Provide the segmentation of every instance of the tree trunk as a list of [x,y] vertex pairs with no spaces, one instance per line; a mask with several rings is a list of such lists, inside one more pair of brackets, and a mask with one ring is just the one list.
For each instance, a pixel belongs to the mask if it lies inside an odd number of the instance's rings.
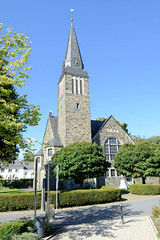
[[146,178],[144,177],[142,177],[142,184],[146,184],[145,183]]
[[83,189],[83,180],[80,180],[80,189]]

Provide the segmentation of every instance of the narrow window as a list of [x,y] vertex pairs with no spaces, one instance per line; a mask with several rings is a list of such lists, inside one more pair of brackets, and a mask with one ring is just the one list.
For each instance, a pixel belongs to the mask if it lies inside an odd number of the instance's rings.
[[76,79],[76,94],[78,94],[78,79]]
[[80,93],[82,96],[82,80],[80,80]]
[[48,156],[52,156],[52,149],[48,149]]
[[72,78],[72,93],[74,93],[74,78]]
[[79,103],[77,103],[77,111],[79,108]]
[[115,169],[111,169],[111,176],[114,177],[115,175]]
[[35,158],[37,159],[37,163],[40,163],[40,157]]

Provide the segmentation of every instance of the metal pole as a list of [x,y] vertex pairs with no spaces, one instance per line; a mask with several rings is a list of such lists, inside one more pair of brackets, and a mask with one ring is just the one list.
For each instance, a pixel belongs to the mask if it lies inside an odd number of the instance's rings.
[[48,170],[47,183],[47,214],[49,218],[49,184],[50,170],[50,164],[48,161]]
[[56,169],[57,167],[56,178],[56,209],[58,209],[58,189],[59,175],[59,167],[57,164]]
[[36,218],[36,209],[37,195],[37,164],[38,162],[36,157],[35,162],[35,182],[34,186],[35,184],[34,189],[35,203],[34,217],[34,222]]
[[121,224],[123,225],[124,224],[123,215],[123,207],[121,202],[120,206],[121,216]]
[[43,184],[41,192],[41,212],[44,212],[45,210],[45,185],[46,181],[47,180],[43,179]]

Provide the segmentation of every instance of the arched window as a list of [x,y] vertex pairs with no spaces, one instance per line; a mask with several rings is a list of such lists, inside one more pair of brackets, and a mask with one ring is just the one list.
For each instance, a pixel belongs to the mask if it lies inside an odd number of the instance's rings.
[[104,145],[104,149],[105,155],[106,160],[111,162],[115,160],[114,159],[116,152],[120,149],[121,145],[120,141],[115,138],[109,138],[105,141]]

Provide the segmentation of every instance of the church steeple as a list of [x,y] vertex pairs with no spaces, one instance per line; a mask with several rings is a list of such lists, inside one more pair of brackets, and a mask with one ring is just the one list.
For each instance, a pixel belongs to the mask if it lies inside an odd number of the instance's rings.
[[83,62],[81,56],[79,47],[75,31],[73,24],[73,17],[71,20],[71,26],[68,41],[65,57],[63,64],[62,74],[59,80],[58,87],[58,132],[60,136],[63,146],[67,146],[75,142],[82,142],[84,141],[91,142],[91,132],[90,109],[90,101],[89,92],[88,73],[84,69]]
[[68,41],[65,57],[63,64],[63,71],[65,71],[65,69],[69,67],[75,69],[81,70],[84,69],[84,65],[82,59],[79,47],[76,35],[73,23],[73,18],[71,18],[71,26]]

